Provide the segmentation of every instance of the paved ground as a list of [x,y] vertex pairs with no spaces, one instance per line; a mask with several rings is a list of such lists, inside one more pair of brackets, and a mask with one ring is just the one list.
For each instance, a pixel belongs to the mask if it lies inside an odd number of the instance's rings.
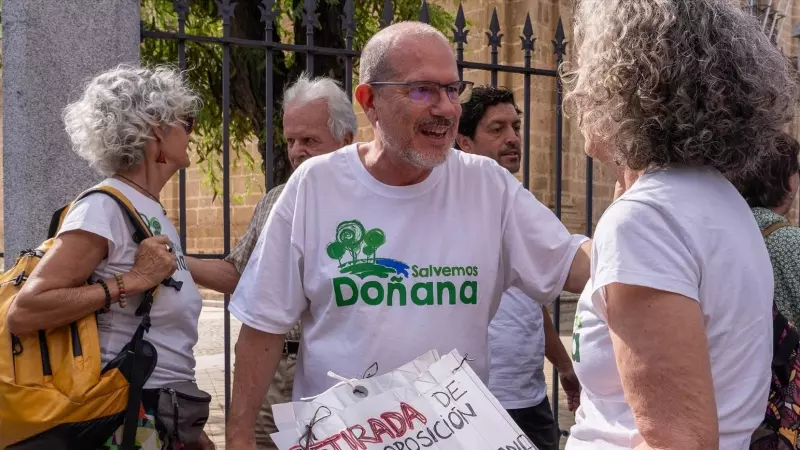
[[[207,431],[216,444],[218,450],[225,449],[224,435],[225,431],[224,411],[225,393],[224,354],[224,309],[217,307],[211,307],[205,306],[200,317],[199,334],[199,342],[195,349],[197,357],[197,364],[196,368],[199,387],[212,395],[212,405],[211,416],[206,427]],[[574,415],[567,410],[564,393],[560,390],[559,399],[559,418],[561,430],[567,430],[574,422]],[[568,351],[571,347],[571,309],[567,305],[561,320],[562,328],[561,338]],[[231,351],[236,341],[241,324],[231,316]],[[552,403],[552,367],[546,362],[545,373],[548,384],[548,395]],[[561,449],[565,447],[566,438],[562,438]]]

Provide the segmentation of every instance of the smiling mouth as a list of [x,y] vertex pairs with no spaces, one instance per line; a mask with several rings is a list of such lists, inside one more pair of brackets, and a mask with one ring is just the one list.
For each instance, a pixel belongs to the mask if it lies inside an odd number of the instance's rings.
[[421,128],[420,132],[424,135],[428,137],[435,138],[439,139],[445,137],[449,129],[449,126],[433,126],[431,127],[425,127]]

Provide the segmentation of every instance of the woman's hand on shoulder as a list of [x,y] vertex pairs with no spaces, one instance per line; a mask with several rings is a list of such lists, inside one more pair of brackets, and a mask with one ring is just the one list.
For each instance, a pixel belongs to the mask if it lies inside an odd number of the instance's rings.
[[129,274],[131,280],[126,282],[126,286],[130,283],[131,294],[140,293],[152,288],[172,276],[177,269],[177,257],[169,237],[162,235],[146,238],[139,244],[134,265]]

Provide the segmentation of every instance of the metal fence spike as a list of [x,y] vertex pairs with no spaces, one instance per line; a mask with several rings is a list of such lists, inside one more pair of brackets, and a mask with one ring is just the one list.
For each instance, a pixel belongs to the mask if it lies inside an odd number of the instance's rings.
[[554,53],[558,55],[558,58],[564,57],[562,56],[566,54],[566,44],[565,35],[564,31],[561,17],[559,17],[555,35],[555,39],[552,41],[554,48]]
[[419,21],[425,23],[430,23],[430,20],[427,0],[422,0],[419,15]]
[[532,23],[530,17],[530,13],[527,13],[525,23],[523,29],[523,36],[520,36],[523,51],[533,51],[533,46],[535,41],[533,28]]
[[453,38],[454,42],[458,44],[467,44],[467,36],[470,30],[465,29],[466,25],[466,21],[465,16],[463,11],[463,7],[461,3],[459,3],[458,9],[455,21],[455,28],[453,28],[454,33]]
[[318,19],[319,15],[316,11],[316,0],[304,0],[304,5],[303,26],[307,28],[307,33],[317,27],[319,23]]
[[173,0],[173,8],[179,17],[179,21],[182,16],[184,19],[189,10],[189,0]]
[[236,2],[232,2],[229,0],[215,0],[218,10],[218,15],[223,19],[223,25],[229,25],[230,19],[234,17],[235,8],[238,4]]
[[348,37],[352,37],[354,35],[356,28],[355,13],[354,0],[346,0],[344,7],[344,15],[342,15],[342,19],[343,27]]
[[266,29],[271,30],[273,29],[273,26],[278,13],[275,9],[275,0],[262,0],[262,3],[258,7],[261,13],[261,21],[265,23]]
[[492,47],[495,51],[498,47],[502,47],[501,42],[503,35],[499,33],[500,31],[499,19],[498,19],[496,6],[493,10],[492,16],[489,27],[490,32],[486,32],[488,40],[488,45]]
[[392,23],[394,15],[393,10],[393,5],[392,0],[384,0],[383,10],[382,11],[380,23],[382,29],[388,26]]

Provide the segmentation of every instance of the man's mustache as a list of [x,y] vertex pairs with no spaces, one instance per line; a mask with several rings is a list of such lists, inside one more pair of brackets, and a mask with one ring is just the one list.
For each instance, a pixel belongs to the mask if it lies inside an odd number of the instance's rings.
[[420,127],[436,126],[440,126],[449,127],[456,123],[452,120],[443,118],[428,118],[420,122]]
[[515,144],[505,146],[499,153],[499,156],[505,156],[512,153],[516,153],[518,156],[521,152],[521,147]]

